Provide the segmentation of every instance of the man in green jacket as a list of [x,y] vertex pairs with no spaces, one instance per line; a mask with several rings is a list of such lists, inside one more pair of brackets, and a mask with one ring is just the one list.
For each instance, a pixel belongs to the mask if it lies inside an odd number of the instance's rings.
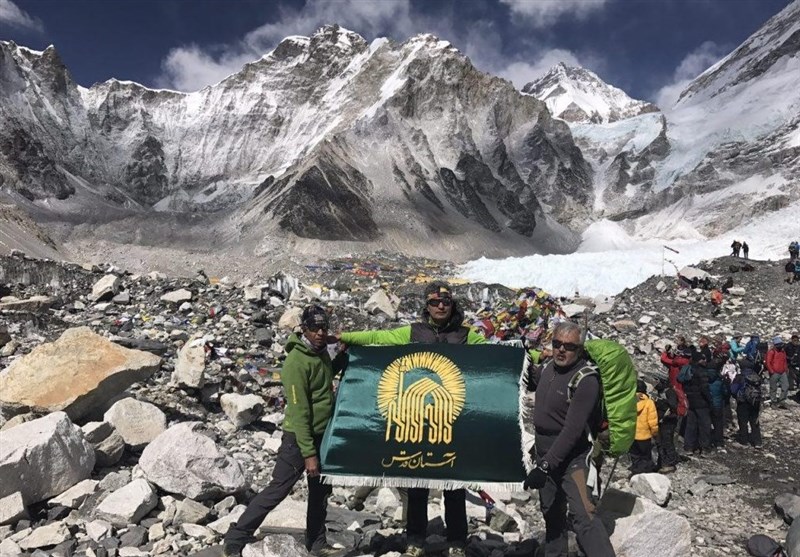
[[[452,296],[452,290],[449,284],[443,281],[435,281],[428,284],[425,290],[426,305],[423,311],[423,321],[391,330],[352,332],[343,332],[339,335],[341,342],[350,345],[400,345],[419,343],[486,344],[485,338],[469,327],[463,325],[464,315],[457,302]],[[447,538],[451,545],[449,552],[450,556],[463,555],[468,532],[466,509],[466,490],[460,489],[444,491],[445,523],[447,527]],[[407,517],[407,532],[409,544],[404,556],[417,557],[424,555],[424,544],[428,522],[427,505],[429,489],[411,488],[408,492]]]
[[341,552],[327,544],[325,525],[327,510],[327,499],[332,489],[320,482],[319,448],[324,431],[332,415],[334,400],[332,384],[334,377],[341,368],[339,358],[332,362],[327,350],[329,323],[327,312],[319,306],[308,306],[302,314],[301,335],[295,333],[290,336],[285,349],[288,354],[281,372],[281,380],[285,391],[286,405],[283,427],[284,432],[270,483],[250,503],[242,515],[226,534],[223,549],[224,557],[239,557],[244,546],[253,540],[253,535],[266,516],[286,498],[305,471],[308,481],[308,498],[306,532],[306,547],[315,556],[330,556]]

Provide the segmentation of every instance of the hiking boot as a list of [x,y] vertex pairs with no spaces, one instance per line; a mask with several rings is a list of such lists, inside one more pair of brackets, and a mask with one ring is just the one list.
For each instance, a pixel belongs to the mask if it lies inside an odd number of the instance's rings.
[[242,555],[243,546],[238,544],[230,543],[223,544],[222,557],[241,557]]
[[323,545],[318,548],[313,549],[309,552],[311,556],[318,557],[337,557],[342,555],[346,552],[344,548],[337,548],[328,544]]
[[423,547],[416,545],[408,545],[405,551],[401,557],[424,557],[425,551]]

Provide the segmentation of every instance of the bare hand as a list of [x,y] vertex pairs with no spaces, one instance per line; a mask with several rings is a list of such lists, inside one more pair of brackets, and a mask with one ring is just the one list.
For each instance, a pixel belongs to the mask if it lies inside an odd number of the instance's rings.
[[304,459],[305,467],[308,477],[318,477],[320,474],[320,469],[319,460],[316,455]]

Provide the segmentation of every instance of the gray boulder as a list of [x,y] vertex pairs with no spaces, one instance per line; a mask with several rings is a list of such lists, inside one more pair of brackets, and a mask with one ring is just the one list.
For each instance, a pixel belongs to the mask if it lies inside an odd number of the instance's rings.
[[637,497],[631,494],[608,488],[598,511],[607,528],[611,533],[611,541],[617,555],[633,557],[646,556],[673,557],[684,557],[690,554],[693,536],[691,527],[687,519],[675,513],[665,510],[649,500]]
[[790,527],[786,539],[785,548],[789,557],[800,557],[800,520],[795,520]]
[[89,477],[95,464],[94,450],[84,438],[81,430],[73,424],[65,412],[55,412],[44,417],[17,426],[3,433],[0,447],[0,498],[20,491],[26,506],[62,493],[80,481]]
[[155,491],[149,483],[144,479],[139,478],[106,497],[95,510],[96,517],[107,521],[113,525],[118,527],[130,524],[136,524],[158,505],[158,498]]
[[204,338],[195,336],[191,338],[178,352],[176,365],[172,375],[172,383],[184,388],[191,388],[198,389],[204,386],[205,358]]
[[107,301],[114,297],[120,290],[120,279],[115,275],[106,275],[95,283],[92,289],[91,299],[95,301]]
[[82,427],[86,440],[91,443],[95,451],[96,461],[96,466],[101,467],[107,467],[112,466],[120,460],[124,452],[125,442],[122,437],[109,422],[90,422]]
[[115,403],[104,415],[104,420],[112,425],[128,446],[135,450],[141,449],[166,430],[166,416],[159,408],[152,404],[131,398],[125,398]]
[[242,395],[235,393],[225,393],[220,398],[220,402],[222,409],[234,425],[241,427],[249,424],[256,420],[263,412],[265,405],[264,400],[259,396],[254,394]]
[[671,481],[664,475],[656,473],[636,474],[630,480],[631,489],[635,494],[648,499],[661,506],[665,505],[669,499],[671,488]]
[[793,524],[800,516],[800,496],[790,493],[785,493],[776,497],[774,506],[777,512],[788,524]]
[[256,543],[246,546],[242,554],[245,557],[299,557],[308,555],[307,550],[294,537],[284,534],[279,535],[272,535]]
[[63,493],[47,502],[49,506],[61,506],[76,509],[82,504],[84,500],[95,492],[99,483],[97,480],[86,479],[80,482]]
[[16,524],[19,520],[29,517],[21,492],[16,492],[0,499],[0,526],[5,525],[11,525]]
[[179,526],[186,523],[201,524],[208,518],[211,510],[201,503],[189,498],[185,498],[177,503],[175,515],[172,521],[172,526]]
[[27,536],[19,542],[19,547],[24,550],[30,550],[57,545],[71,538],[71,534],[66,525],[62,522],[54,522],[35,529]]
[[167,303],[172,304],[179,305],[185,302],[191,301],[192,297],[192,293],[188,290],[184,289],[181,289],[164,294],[161,296],[160,300]]
[[139,461],[140,468],[146,478],[165,491],[198,500],[204,500],[241,491],[247,486],[243,471],[239,463],[224,454],[212,439],[198,431],[203,427],[199,422],[184,422],[171,427],[161,434],[145,448]]

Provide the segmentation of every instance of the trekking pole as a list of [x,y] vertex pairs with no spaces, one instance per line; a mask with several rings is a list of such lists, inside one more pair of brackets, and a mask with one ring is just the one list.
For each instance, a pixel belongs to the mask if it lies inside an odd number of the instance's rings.
[[613,478],[619,459],[619,457],[616,457],[613,464],[612,468],[605,486],[600,492],[599,499],[601,499],[607,490]]

